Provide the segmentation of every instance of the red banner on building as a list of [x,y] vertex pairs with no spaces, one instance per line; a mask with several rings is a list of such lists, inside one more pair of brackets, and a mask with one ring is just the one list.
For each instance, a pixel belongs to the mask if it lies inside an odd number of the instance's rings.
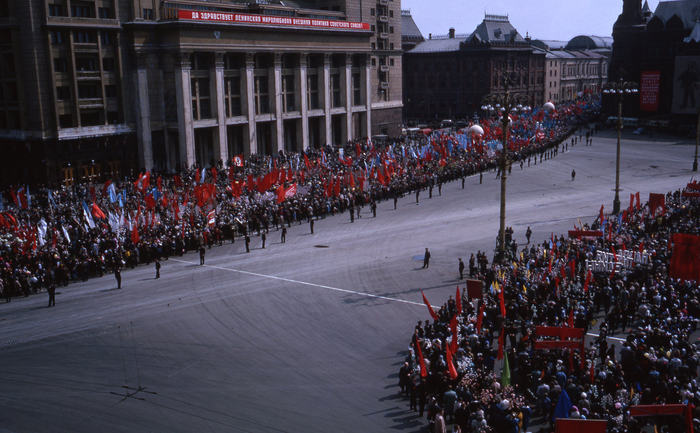
[[659,99],[660,77],[660,71],[644,71],[641,73],[640,94],[640,110],[648,112],[654,112],[658,111]]
[[178,12],[178,19],[203,22],[213,22],[267,26],[273,27],[277,26],[340,30],[359,30],[361,31],[370,30],[370,26],[368,23],[347,21],[317,19],[307,18],[263,15],[217,12],[186,10],[179,9]]

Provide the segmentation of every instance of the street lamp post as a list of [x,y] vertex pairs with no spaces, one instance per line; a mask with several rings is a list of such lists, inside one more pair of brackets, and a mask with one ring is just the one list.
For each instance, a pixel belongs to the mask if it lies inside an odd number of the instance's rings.
[[622,78],[617,82],[609,83],[603,91],[604,94],[609,95],[616,95],[618,105],[617,128],[616,166],[615,187],[615,194],[613,204],[613,214],[617,215],[620,210],[620,200],[619,196],[620,186],[620,170],[621,148],[621,131],[623,126],[622,121],[623,104],[625,95],[637,94],[638,91],[636,83],[630,82],[625,82]]
[[529,111],[530,107],[519,104],[516,96],[510,94],[509,87],[512,78],[506,74],[504,78],[504,93],[487,96],[481,110],[493,113],[494,111],[501,116],[502,136],[502,148],[501,157],[499,162],[501,179],[500,207],[498,243],[494,261],[502,262],[506,256],[505,224],[506,210],[506,192],[508,168],[510,162],[508,155],[508,132],[511,120],[510,115]]

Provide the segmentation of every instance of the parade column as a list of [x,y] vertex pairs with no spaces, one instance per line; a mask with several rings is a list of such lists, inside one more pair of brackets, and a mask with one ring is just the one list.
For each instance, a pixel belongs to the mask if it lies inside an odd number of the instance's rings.
[[353,104],[352,97],[352,62],[353,58],[351,54],[346,54],[345,61],[344,76],[344,80],[343,80],[345,88],[344,96],[345,100],[346,118],[346,141],[352,141],[352,134],[353,114],[352,109]]
[[180,53],[178,61],[178,65],[175,76],[176,82],[176,100],[177,104],[180,157],[181,169],[187,169],[193,166],[195,162],[194,136],[192,108],[191,77],[191,68],[190,53]]
[[246,100],[248,123],[248,127],[249,145],[247,149],[244,149],[246,156],[257,153],[256,119],[254,89],[254,77],[255,59],[254,54],[246,53],[245,76]]
[[218,126],[217,130],[218,134],[218,149],[215,149],[215,153],[223,163],[225,168],[228,164],[228,144],[226,118],[224,95],[225,95],[224,86],[224,53],[215,53],[215,93],[217,113],[217,120]]
[[323,61],[323,79],[324,101],[324,113],[325,135],[325,144],[329,145],[332,144],[332,126],[330,109],[331,111],[331,91],[330,76],[331,58],[330,54],[324,54]]
[[138,108],[137,119],[139,169],[151,170],[153,166],[152,136],[150,106],[148,86],[148,63],[147,54],[137,54],[137,68],[136,72]]
[[309,147],[309,129],[308,106],[308,86],[307,77],[308,53],[301,53],[299,59],[299,92],[301,116],[302,148],[305,152]]
[[284,150],[284,137],[282,113],[282,57],[280,53],[274,53],[274,84],[273,89],[275,97],[274,101],[275,107],[275,126],[276,134],[277,150]]

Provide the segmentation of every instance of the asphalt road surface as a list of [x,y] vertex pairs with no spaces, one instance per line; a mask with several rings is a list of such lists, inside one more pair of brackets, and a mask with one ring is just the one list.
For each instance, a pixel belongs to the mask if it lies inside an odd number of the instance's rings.
[[[426,422],[408,411],[408,401],[398,397],[397,377],[415,322],[428,318],[419,290],[438,306],[453,294],[458,281],[457,260],[479,249],[493,252],[498,225],[500,182],[491,171],[480,186],[478,176],[469,178],[464,191],[459,181],[443,186],[442,195],[422,193],[419,206],[413,194],[400,200],[397,212],[391,202],[380,202],[376,220],[365,207],[362,217],[351,224],[347,213],[315,222],[315,234],[310,236],[308,224],[291,226],[285,244],[279,244],[279,232],[271,232],[266,250],[260,249],[260,239],[254,237],[247,255],[242,241],[206,250],[206,266],[200,266],[196,252],[163,262],[162,278],[155,281],[153,264],[123,272],[123,288],[118,291],[112,275],[58,289],[56,307],[48,309],[45,293],[0,305],[0,432],[352,432],[421,431]],[[612,209],[616,144],[611,132],[597,136],[591,148],[580,144],[552,160],[521,170],[516,164],[508,181],[507,225],[512,226],[520,246],[525,244],[524,231],[529,225],[535,242],[571,228],[578,218],[591,223],[602,204]],[[691,177],[693,145],[673,139],[650,140],[630,135],[622,144],[621,207],[627,207],[630,192],[640,191],[645,202],[649,192],[664,192],[682,187]],[[430,269],[421,270],[424,247],[432,251]],[[574,182],[570,178],[572,168],[578,172]]]

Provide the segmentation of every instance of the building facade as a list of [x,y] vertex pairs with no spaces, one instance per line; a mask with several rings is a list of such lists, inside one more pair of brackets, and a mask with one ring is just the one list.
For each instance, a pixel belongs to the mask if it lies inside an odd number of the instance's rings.
[[544,99],[551,102],[558,103],[572,100],[584,94],[599,94],[607,81],[607,74],[609,58],[604,52],[588,49],[578,50],[568,49],[569,45],[561,44],[556,41],[538,41],[533,42],[545,52],[546,60]]
[[541,105],[544,101],[545,53],[533,46],[530,40],[522,37],[510,23],[507,16],[486,15],[485,20],[469,35],[458,35],[452,28],[447,36],[431,36],[404,55],[404,103],[407,121],[417,121],[471,118],[479,113],[486,94],[501,94],[505,92],[502,79],[505,73],[515,78],[509,89],[512,95],[516,95],[525,103],[532,105]]
[[[640,0],[622,0],[622,12],[614,25],[613,32],[614,43],[609,70],[610,81],[624,80],[638,83],[640,90],[639,98],[625,98],[624,111],[626,116],[664,120],[669,120],[674,123],[694,124],[697,113],[700,108],[700,77],[697,72],[700,68],[700,0],[660,1],[653,13],[647,3]],[[604,107],[608,113],[614,113],[617,105],[613,97],[604,98]]]
[[0,142],[12,157],[4,163],[0,182],[41,181],[109,174],[115,176],[143,169],[170,171],[193,166],[226,165],[232,155],[295,151],[325,145],[339,145],[351,140],[379,134],[397,134],[401,120],[401,96],[400,1],[396,0],[267,1],[145,0],[0,0]]

